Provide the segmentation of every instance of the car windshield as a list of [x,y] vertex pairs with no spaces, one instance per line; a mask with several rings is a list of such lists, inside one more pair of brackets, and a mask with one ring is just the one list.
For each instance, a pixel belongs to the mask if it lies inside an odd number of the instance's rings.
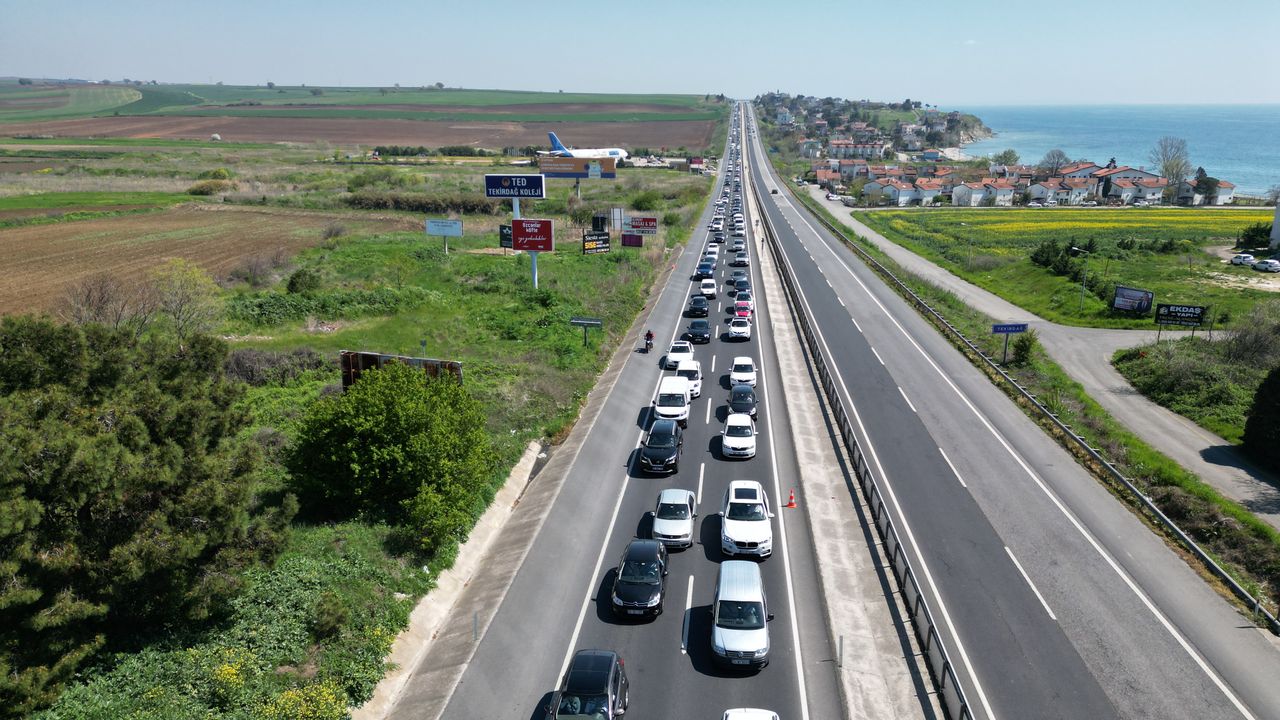
[[754,393],[749,390],[740,390],[732,392],[730,400],[735,403],[754,402]]
[[556,718],[579,718],[583,716],[602,718],[607,718],[607,697],[603,695],[580,695],[567,693],[562,695],[556,714]]
[[758,521],[767,519],[767,515],[761,503],[735,502],[731,502],[725,515],[726,519],[744,521]]
[[694,330],[705,330],[709,328],[709,322],[705,320],[697,320],[690,323],[690,328]]
[[677,407],[685,405],[685,398],[684,394],[678,393],[667,393],[659,395],[657,405],[664,407]]
[[731,327],[740,329],[750,327],[749,323],[746,319],[740,318],[736,318],[731,323]]
[[764,627],[765,617],[762,603],[758,602],[722,600],[717,604],[715,622],[716,626],[728,629],[760,629]]
[[663,432],[650,435],[647,447],[654,448],[672,448],[676,446],[675,435]]
[[751,437],[753,433],[749,425],[738,425],[728,425],[726,429],[726,435],[730,437]]
[[678,520],[689,519],[690,515],[689,505],[683,503],[660,503],[655,514],[656,519],[669,520]]
[[624,583],[654,585],[659,584],[661,576],[661,570],[656,560],[626,560],[619,571],[619,581]]
[[732,371],[736,373],[749,373],[753,371],[753,366],[749,363],[741,363],[737,364],[733,364]]
[[683,354],[688,353],[688,349],[683,345],[674,345],[670,348],[669,353],[674,354]]

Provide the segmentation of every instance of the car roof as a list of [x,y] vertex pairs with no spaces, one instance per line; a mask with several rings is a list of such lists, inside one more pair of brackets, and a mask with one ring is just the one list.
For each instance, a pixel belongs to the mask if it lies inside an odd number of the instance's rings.
[[728,490],[731,499],[749,501],[762,499],[763,494],[763,488],[760,482],[753,480],[735,480],[730,482]]
[[692,346],[690,342],[682,340],[677,340],[672,343],[672,348],[688,348],[691,353],[692,351]]
[[575,654],[566,675],[565,686],[566,691],[577,694],[602,693],[607,692],[610,673],[617,659],[617,654],[611,651],[601,650],[582,650]]
[[681,503],[686,502],[688,497],[693,494],[690,490],[679,488],[668,488],[661,491],[658,497],[658,503]]
[[737,317],[732,320],[730,324],[733,325],[750,325],[748,318]]
[[757,563],[746,560],[727,560],[720,563],[717,595],[720,600],[758,602],[763,600],[763,585],[761,577],[760,567]]
[[700,361],[691,359],[687,360],[682,360],[677,363],[677,372],[688,369],[700,369]]
[[750,425],[752,421],[749,415],[745,413],[730,413],[726,419],[726,425]]
[[636,538],[630,541],[624,552],[624,558],[630,560],[643,560],[656,559],[660,554],[661,543],[657,540]]
[[732,361],[732,364],[737,364],[750,363],[754,364],[753,358],[749,356],[735,356]]
[[674,434],[679,432],[679,426],[677,420],[662,418],[654,421],[650,427],[649,431],[651,435],[657,433]]

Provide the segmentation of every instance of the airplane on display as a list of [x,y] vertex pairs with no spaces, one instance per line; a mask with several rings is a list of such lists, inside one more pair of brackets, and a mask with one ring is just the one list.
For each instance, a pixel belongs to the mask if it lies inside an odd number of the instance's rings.
[[554,132],[548,132],[552,150],[548,151],[538,151],[539,155],[558,157],[587,158],[591,159],[614,157],[619,165],[630,156],[625,149],[619,148],[582,148],[570,149],[564,146]]

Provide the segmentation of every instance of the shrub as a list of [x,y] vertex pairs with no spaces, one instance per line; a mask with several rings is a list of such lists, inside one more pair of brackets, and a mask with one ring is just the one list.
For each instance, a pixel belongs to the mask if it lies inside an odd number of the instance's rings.
[[662,218],[662,224],[667,227],[675,227],[681,225],[682,221],[681,213],[676,212],[666,212]]
[[388,188],[402,188],[410,184],[412,177],[391,167],[380,167],[371,169],[352,175],[348,180],[347,184],[349,192],[356,192],[364,188],[372,186],[380,186]]
[[308,348],[299,348],[286,352],[279,352],[245,348],[235,350],[229,353],[223,367],[226,375],[231,378],[258,387],[274,384],[286,384],[306,371],[327,369],[335,366],[332,358]]
[[498,213],[500,208],[499,202],[491,199],[467,195],[457,194],[453,195],[391,192],[363,190],[344,197],[343,202],[350,207],[358,209],[377,209],[439,214],[454,212],[462,214],[482,214],[493,215]]
[[631,209],[638,211],[649,211],[656,210],[662,202],[662,195],[656,191],[651,190],[647,190],[640,193],[631,200]]
[[1280,366],[1270,371],[1256,392],[1246,419],[1243,437],[1243,445],[1246,451],[1265,467],[1272,471],[1280,470]]
[[336,635],[349,620],[349,612],[336,593],[329,591],[325,591],[320,594],[313,605],[311,611],[310,629],[314,638],[318,640],[322,640]]
[[261,716],[267,720],[340,720],[348,716],[347,710],[348,698],[342,688],[332,681],[324,681],[320,683],[287,690],[274,698],[262,708]]
[[346,289],[301,294],[287,293],[261,293],[236,296],[229,301],[227,308],[228,317],[261,325],[272,325],[313,316],[326,318],[389,315],[404,309],[418,306],[431,297],[426,291],[416,287],[393,288],[384,287],[372,290]]
[[197,180],[231,180],[232,174],[227,168],[216,168],[199,173],[196,177]]
[[198,196],[208,196],[232,192],[238,189],[238,185],[234,181],[215,179],[202,180],[195,183],[186,190],[187,194]]
[[345,235],[347,232],[347,228],[343,225],[337,222],[329,222],[322,231],[322,239],[329,240]]
[[1011,364],[1017,366],[1024,366],[1029,363],[1038,344],[1038,334],[1033,328],[1026,332],[1018,334],[1011,344],[1013,352],[1012,353]]
[[296,269],[289,277],[286,288],[288,293],[293,294],[303,294],[313,292],[319,289],[321,284],[321,280],[319,274],[315,269],[307,267]]

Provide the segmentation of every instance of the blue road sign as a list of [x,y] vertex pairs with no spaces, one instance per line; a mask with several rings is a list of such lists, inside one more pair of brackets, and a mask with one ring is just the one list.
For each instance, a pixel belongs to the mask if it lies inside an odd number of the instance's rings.
[[496,174],[485,174],[485,193],[487,198],[530,198],[539,199],[545,197],[544,182],[544,174],[514,174],[510,175]]
[[1028,324],[1024,323],[1013,323],[1009,324],[992,324],[992,334],[1009,334],[1022,333],[1026,332],[1028,328]]

